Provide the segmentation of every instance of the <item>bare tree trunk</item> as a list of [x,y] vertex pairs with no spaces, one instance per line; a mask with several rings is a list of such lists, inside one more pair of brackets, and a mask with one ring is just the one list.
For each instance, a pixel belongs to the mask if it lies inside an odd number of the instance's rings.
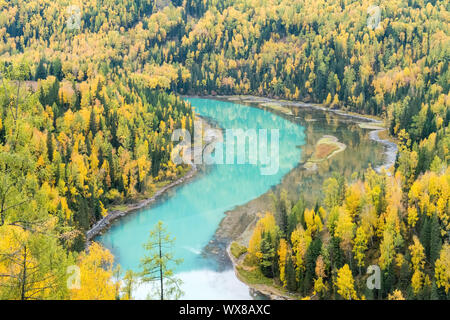
[[24,248],[23,263],[23,273],[22,278],[21,295],[21,300],[25,300],[25,291],[27,272],[26,268],[27,254],[27,248],[25,244]]

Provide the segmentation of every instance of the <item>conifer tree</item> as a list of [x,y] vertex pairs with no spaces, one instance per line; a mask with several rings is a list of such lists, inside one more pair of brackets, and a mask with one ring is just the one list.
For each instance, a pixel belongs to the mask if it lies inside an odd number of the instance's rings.
[[170,236],[160,220],[155,227],[151,230],[148,242],[143,245],[147,253],[141,260],[140,266],[142,270],[140,273],[141,280],[145,283],[150,283],[159,282],[159,294],[160,300],[164,300],[170,298],[178,299],[183,293],[180,288],[181,280],[174,276],[174,270],[168,265],[173,263],[177,265],[183,261],[179,259],[175,259],[171,251],[175,239],[170,237]]

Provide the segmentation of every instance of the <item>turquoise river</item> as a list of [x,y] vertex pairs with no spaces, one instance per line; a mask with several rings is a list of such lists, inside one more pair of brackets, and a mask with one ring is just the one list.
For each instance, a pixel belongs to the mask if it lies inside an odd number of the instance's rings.
[[[219,164],[208,166],[206,173],[201,174],[192,181],[171,190],[149,208],[143,209],[127,216],[118,221],[104,234],[97,239],[111,250],[116,260],[124,270],[130,269],[138,271],[140,258],[144,255],[143,243],[148,239],[149,231],[158,221],[162,221],[170,233],[177,240],[173,249],[175,257],[184,259],[176,269],[176,274],[183,282],[184,299],[252,299],[249,289],[235,277],[232,269],[221,270],[214,259],[204,257],[201,253],[213,236],[225,212],[258,197],[280,182],[283,176],[297,165],[301,157],[301,147],[305,142],[304,128],[268,111],[233,103],[207,99],[188,98],[198,115],[213,120],[222,128],[227,129],[262,129],[268,129],[268,146],[271,142],[271,129],[279,129],[279,170],[273,175],[262,175],[260,168],[268,166],[259,162],[255,165],[251,164]],[[140,287],[137,291],[137,298],[145,298],[148,287]]]

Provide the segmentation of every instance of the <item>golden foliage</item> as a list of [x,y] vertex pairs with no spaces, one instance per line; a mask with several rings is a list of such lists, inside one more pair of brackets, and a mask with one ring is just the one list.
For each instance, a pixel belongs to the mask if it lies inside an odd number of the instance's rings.
[[447,294],[450,290],[450,246],[448,243],[443,246],[441,250],[439,259],[435,262],[435,271],[436,283],[439,288],[444,288]]
[[354,286],[354,280],[350,269],[347,263],[342,268],[338,270],[337,277],[335,284],[335,285],[338,289],[337,291],[339,295],[341,295],[344,299],[349,300],[353,300],[358,299]]
[[111,300],[115,299],[115,287],[112,280],[113,272],[113,256],[109,251],[103,248],[97,243],[93,242],[89,248],[89,253],[84,252],[79,255],[77,264],[80,269],[81,285],[79,289],[71,289],[71,300]]

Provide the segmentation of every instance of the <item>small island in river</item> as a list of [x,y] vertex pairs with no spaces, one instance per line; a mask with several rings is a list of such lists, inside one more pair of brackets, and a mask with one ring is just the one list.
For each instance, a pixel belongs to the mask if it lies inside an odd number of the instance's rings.
[[332,157],[338,153],[343,151],[346,149],[346,145],[338,141],[338,138],[330,135],[324,135],[316,144],[314,153],[303,166],[308,170],[316,170],[317,168],[316,163],[321,162]]

